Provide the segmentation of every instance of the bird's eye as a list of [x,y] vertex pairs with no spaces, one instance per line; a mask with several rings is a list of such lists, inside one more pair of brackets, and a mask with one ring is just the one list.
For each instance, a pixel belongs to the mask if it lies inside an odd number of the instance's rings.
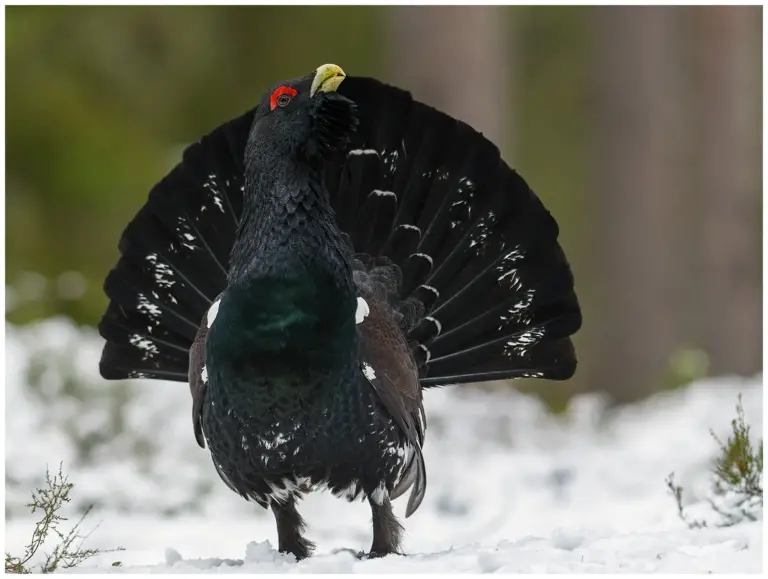
[[270,110],[273,110],[279,106],[280,108],[287,106],[296,95],[297,91],[292,87],[283,85],[274,90],[270,97]]

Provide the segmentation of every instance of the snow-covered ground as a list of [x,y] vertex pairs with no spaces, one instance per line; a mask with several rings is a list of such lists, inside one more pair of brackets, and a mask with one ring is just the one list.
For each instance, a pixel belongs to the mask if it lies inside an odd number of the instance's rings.
[[[708,467],[717,450],[708,429],[726,439],[738,394],[742,393],[747,420],[758,437],[762,434],[762,377],[707,380],[682,391],[662,394],[645,403],[607,415],[597,396],[584,396],[574,402],[567,418],[551,418],[535,399],[518,394],[453,387],[426,393],[428,492],[422,507],[405,523],[407,555],[360,561],[350,553],[370,546],[370,512],[364,503],[349,504],[325,494],[311,496],[300,505],[318,547],[315,557],[298,563],[276,551],[276,535],[271,515],[231,493],[215,474],[207,452],[196,446],[192,430],[189,393],[185,384],[138,381],[120,384],[101,381],[96,370],[101,342],[93,332],[79,329],[60,319],[23,329],[7,327],[6,374],[6,550],[19,553],[34,526],[23,506],[48,465],[55,469],[61,460],[74,487],[74,506],[97,505],[84,524],[86,531],[99,524],[85,545],[102,549],[125,547],[125,552],[102,554],[77,570],[89,572],[246,572],[373,573],[502,572],[759,572],[761,568],[762,521],[722,528],[690,529],[680,520],[663,481],[672,470],[690,502],[699,502],[708,493]],[[405,506],[404,498],[395,505],[401,515]]]

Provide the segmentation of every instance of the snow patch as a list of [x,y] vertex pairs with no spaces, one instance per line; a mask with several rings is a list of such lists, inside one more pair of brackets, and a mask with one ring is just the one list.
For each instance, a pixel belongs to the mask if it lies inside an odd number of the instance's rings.
[[423,397],[430,431],[423,448],[429,484],[421,509],[407,520],[402,518],[408,493],[392,503],[406,530],[403,555],[360,561],[353,554],[371,546],[370,508],[366,502],[348,503],[327,493],[311,493],[298,509],[309,524],[307,536],[319,545],[314,557],[300,562],[279,552],[272,513],[237,496],[220,479],[208,453],[197,446],[190,423],[190,393],[185,384],[147,380],[112,382],[101,379],[97,368],[103,341],[94,330],[81,328],[62,318],[21,327],[6,325],[6,460],[6,551],[21,553],[35,523],[24,507],[48,467],[61,463],[74,486],[73,501],[61,514],[73,521],[87,504],[99,505],[83,525],[86,533],[99,523],[84,546],[106,550],[121,546],[127,551],[101,554],[73,571],[111,573],[113,561],[121,560],[123,573],[451,573],[740,573],[762,571],[762,521],[721,528],[690,529],[680,521],[664,481],[672,470],[693,504],[704,503],[710,486],[709,470],[718,450],[708,431],[727,439],[739,392],[753,433],[762,433],[762,376],[709,378],[684,389],[661,393],[641,404],[609,411],[598,394],[574,398],[566,417],[552,417],[535,398],[504,389],[481,390],[466,386],[426,390]]

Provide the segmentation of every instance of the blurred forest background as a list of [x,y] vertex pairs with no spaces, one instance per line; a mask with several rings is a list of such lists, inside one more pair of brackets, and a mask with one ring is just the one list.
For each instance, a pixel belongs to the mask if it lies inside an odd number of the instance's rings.
[[576,393],[599,390],[625,403],[704,375],[755,374],[762,370],[762,192],[761,7],[684,7],[60,7],[6,7],[6,173],[7,319],[15,325],[63,314],[84,325],[95,325],[106,303],[101,282],[117,257],[117,242],[123,228],[145,200],[150,188],[177,162],[183,146],[250,107],[276,80],[300,76],[327,62],[339,63],[349,75],[374,76],[411,90],[416,97],[473,124],[500,145],[505,159],[523,175],[561,224],[561,241],[571,261],[584,311],[584,327],[576,337],[581,368],[568,383],[524,383],[522,387],[540,394],[557,411]]

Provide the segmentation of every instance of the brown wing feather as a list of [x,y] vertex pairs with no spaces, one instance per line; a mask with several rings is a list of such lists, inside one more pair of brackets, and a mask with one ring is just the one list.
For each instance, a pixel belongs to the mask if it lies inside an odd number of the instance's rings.
[[358,326],[361,338],[361,359],[372,366],[378,376],[386,377],[387,390],[392,392],[393,396],[387,396],[387,403],[392,404],[396,407],[387,409],[397,415],[392,417],[399,421],[408,415],[408,420],[416,419],[416,427],[418,431],[418,415],[422,409],[422,391],[419,383],[417,366],[407,342],[393,316],[389,313],[387,306],[370,295],[361,294],[368,304],[369,314]]
[[201,419],[202,410],[207,382],[203,380],[204,354],[205,339],[208,331],[205,317],[199,327],[193,343],[190,348],[189,355],[188,380],[193,402],[192,409],[192,418],[195,437],[200,447],[205,449],[205,441],[202,430]]
[[369,313],[358,326],[361,338],[361,353],[362,363],[370,365],[374,370],[375,378],[369,380],[382,403],[400,428],[414,451],[413,457],[407,466],[399,484],[393,489],[392,498],[397,498],[415,483],[406,512],[406,518],[417,509],[423,498],[426,486],[426,475],[421,447],[423,443],[426,425],[417,366],[406,339],[386,304],[376,299],[372,294],[361,291],[360,295],[368,303]]

